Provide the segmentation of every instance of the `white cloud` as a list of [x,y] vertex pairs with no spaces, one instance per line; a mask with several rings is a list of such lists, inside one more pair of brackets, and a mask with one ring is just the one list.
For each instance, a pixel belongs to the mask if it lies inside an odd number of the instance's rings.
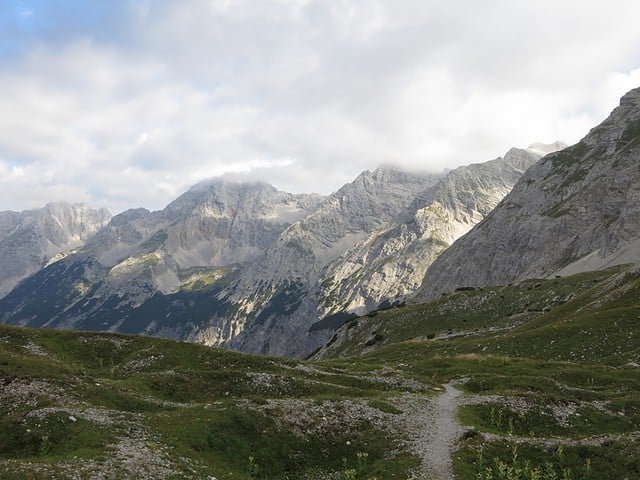
[[52,200],[84,201],[116,211],[131,207],[161,208],[193,183],[213,175],[231,174],[263,179],[287,190],[331,192],[363,170],[385,163],[435,170],[493,158],[514,145],[523,147],[536,140],[574,142],[605,117],[625,91],[640,85],[640,31],[636,26],[640,5],[636,1],[578,2],[492,0],[485,2],[463,1],[300,0],[151,2],[131,0],[120,13],[129,19],[103,28],[102,34],[91,37],[86,27],[66,33],[62,42],[32,41],[11,63],[0,63],[0,189],[0,209],[34,208]]

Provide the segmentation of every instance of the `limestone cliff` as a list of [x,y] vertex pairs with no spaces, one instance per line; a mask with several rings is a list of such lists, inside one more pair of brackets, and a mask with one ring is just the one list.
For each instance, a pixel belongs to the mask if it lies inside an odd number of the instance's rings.
[[432,298],[458,287],[508,283],[525,278],[550,276],[598,269],[617,264],[640,261],[640,88],[625,94],[618,106],[605,121],[593,129],[578,143],[562,151],[547,156],[526,172],[511,192],[487,218],[445,252],[427,271],[421,288],[415,297],[416,301]]

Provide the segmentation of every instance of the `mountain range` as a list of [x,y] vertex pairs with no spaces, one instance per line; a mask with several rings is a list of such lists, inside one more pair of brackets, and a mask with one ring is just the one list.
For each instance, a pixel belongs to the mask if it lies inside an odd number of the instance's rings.
[[510,149],[503,157],[438,174],[411,173],[388,167],[367,171],[329,196],[284,193],[267,184],[214,180],[198,184],[159,211],[132,209],[115,216],[81,205],[51,204],[38,211],[0,213],[0,250],[2,261],[0,322],[17,325],[146,334],[198,342],[253,353],[305,358],[328,341],[336,330],[350,318],[396,305],[430,300],[457,289],[512,283],[531,278],[561,276],[635,262],[640,259],[640,169],[640,88],[627,93],[609,117],[571,148],[559,143]]
[[[488,214],[510,190],[526,169],[548,152],[565,147],[559,143],[549,145],[535,144],[527,149],[512,149],[503,157],[440,174],[415,174],[385,166],[362,174],[330,196],[288,194],[264,183],[243,183],[218,180],[199,183],[159,212],[133,208],[111,218],[107,211],[94,212],[87,207],[58,205],[58,210],[75,208],[88,213],[81,235],[49,207],[30,213],[3,212],[6,218],[42,217],[41,224],[57,224],[60,233],[50,229],[38,236],[37,247],[14,253],[14,258],[36,258],[29,269],[16,270],[0,301],[0,322],[28,326],[141,333],[200,342],[249,352],[303,357],[322,345],[346,318],[405,300],[419,287],[427,267],[446,248]],[[56,249],[48,247],[54,237],[74,239],[55,243]],[[11,245],[12,235],[4,234],[1,243]],[[16,221],[23,230],[30,224]]]
[[0,213],[0,257],[2,264],[0,271],[0,298],[5,296],[23,279],[52,263],[60,259],[74,249],[80,247],[110,220],[111,216],[107,210],[95,210],[80,204],[50,203],[41,209],[18,212],[5,211]]
[[160,212],[134,209],[115,216],[78,205],[51,204],[39,211],[0,213],[6,295],[0,299],[1,321],[22,325],[138,333],[179,338],[248,351],[310,357],[305,361],[245,354],[141,335],[0,326],[0,478],[82,478],[391,479],[494,480],[498,478],[592,480],[640,478],[640,250],[640,168],[640,88],[626,94],[610,117],[570,148],[557,144],[511,150],[501,158],[436,175],[421,175],[385,168],[365,173],[330,196],[285,194],[268,185],[212,181],[197,185]]

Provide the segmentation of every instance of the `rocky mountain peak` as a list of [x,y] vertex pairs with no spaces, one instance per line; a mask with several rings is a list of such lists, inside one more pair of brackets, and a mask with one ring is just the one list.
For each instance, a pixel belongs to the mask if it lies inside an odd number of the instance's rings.
[[545,144],[538,142],[532,144],[528,147],[526,149],[514,147],[509,150],[504,156],[504,164],[515,168],[521,172],[525,172],[527,170],[542,157],[546,155],[563,149],[568,146],[559,140],[550,144]]
[[20,281],[37,271],[54,258],[81,246],[111,219],[111,214],[105,209],[95,210],[83,204],[70,204],[62,202],[48,203],[44,208],[16,212],[1,212],[0,217],[0,257],[2,261],[2,269],[0,269],[0,297],[4,296]]
[[640,87],[631,90],[621,97],[620,106],[625,107],[629,107],[633,109],[636,109],[640,107]]
[[60,241],[64,243],[64,239],[65,235],[78,236],[83,242],[100,227],[106,224],[112,217],[111,213],[105,209],[93,209],[84,203],[70,204],[63,202],[50,203],[40,210],[36,210],[38,217],[44,222],[55,222],[57,225],[50,225],[49,235],[55,230],[61,235]]
[[111,220],[109,224],[114,227],[121,226],[125,224],[139,219],[145,217],[151,213],[150,211],[144,208],[136,208],[134,209],[129,209],[114,216]]
[[322,197],[318,195],[309,195],[305,194],[295,195],[280,191],[270,184],[263,182],[247,182],[222,179],[213,179],[195,185],[182,195],[168,205],[165,210],[165,215],[172,219],[186,215],[209,216],[217,218],[225,217],[230,218],[241,216],[258,217],[281,223],[291,223],[301,217],[301,211],[309,211]]
[[546,156],[527,171],[503,202],[481,223],[444,253],[427,271],[418,299],[432,298],[457,287],[507,283],[527,278],[587,271],[640,260],[640,168],[640,89],[635,89],[623,97],[619,105],[604,122],[593,129],[577,144]]
[[613,154],[621,145],[634,139],[640,130],[640,88],[637,88],[624,95],[621,99],[619,104],[603,122],[591,130],[580,142],[581,144],[593,147],[597,145],[609,155]]

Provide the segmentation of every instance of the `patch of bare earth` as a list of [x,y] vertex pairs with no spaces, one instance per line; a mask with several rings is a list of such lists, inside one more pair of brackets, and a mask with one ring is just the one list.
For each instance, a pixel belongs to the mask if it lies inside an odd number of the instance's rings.
[[[48,478],[91,479],[100,480],[128,478],[133,479],[167,478],[178,473],[186,474],[192,478],[203,478],[197,473],[201,470],[191,459],[171,459],[168,449],[145,427],[143,415],[122,412],[105,408],[91,408],[81,402],[76,401],[60,387],[41,380],[14,380],[0,385],[0,403],[4,405],[9,413],[18,414],[18,410],[28,409],[24,415],[25,422],[29,419],[44,420],[52,415],[63,413],[66,422],[75,422],[82,419],[106,430],[114,439],[98,458],[88,458],[72,457],[58,460],[51,458],[34,459],[12,458],[0,459],[0,471],[9,474],[13,474],[17,478]],[[55,406],[42,406],[47,404]]]
[[465,431],[456,418],[456,411],[460,403],[462,392],[449,383],[444,385],[444,391],[438,395],[431,396],[417,395],[413,394],[395,398],[393,402],[396,407],[403,411],[402,420],[405,429],[409,436],[409,449],[421,459],[421,465],[412,473],[411,480],[453,480],[452,454],[460,437]]

